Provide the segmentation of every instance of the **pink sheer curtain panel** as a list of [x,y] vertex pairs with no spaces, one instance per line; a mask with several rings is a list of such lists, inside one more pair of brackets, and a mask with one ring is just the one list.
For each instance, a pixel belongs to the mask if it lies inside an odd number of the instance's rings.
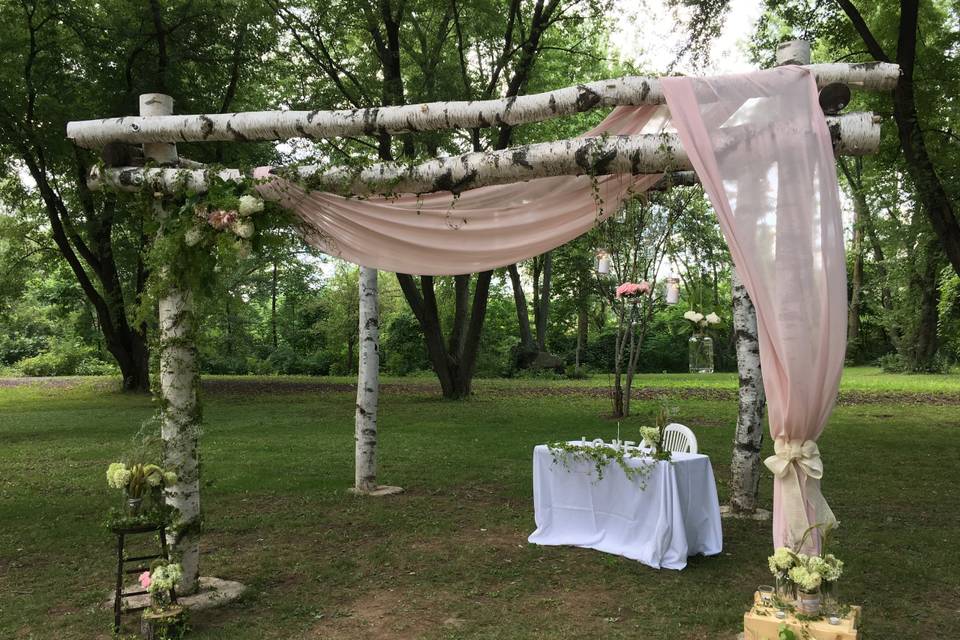
[[[511,264],[549,251],[589,231],[599,221],[614,213],[626,197],[645,191],[661,177],[657,175],[606,175],[597,179],[602,212],[589,176],[542,178],[520,183],[483,187],[464,192],[456,200],[449,192],[358,200],[318,191],[308,192],[290,181],[276,177],[257,186],[263,198],[275,200],[296,213],[304,222],[307,242],[324,252],[357,264],[388,271],[420,275],[453,275],[479,272]],[[619,107],[585,136],[657,133],[665,122],[663,107]],[[261,178],[268,176],[266,167],[254,173]]]
[[[776,453],[765,461],[774,474],[774,545],[797,547],[810,526],[836,522],[819,488],[823,469],[816,443],[834,406],[844,361],[846,332],[846,277],[838,185],[830,135],[819,105],[813,75],[798,67],[783,67],[754,73],[710,78],[670,78],[662,80],[671,119],[713,205],[738,272],[757,310],[761,365]],[[806,550],[820,548],[816,530],[803,545]]]

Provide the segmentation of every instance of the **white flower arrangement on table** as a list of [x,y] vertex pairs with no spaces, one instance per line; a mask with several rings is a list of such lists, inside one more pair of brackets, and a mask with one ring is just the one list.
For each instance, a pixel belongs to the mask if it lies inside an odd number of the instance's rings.
[[661,430],[657,427],[642,426],[639,430],[641,436],[644,442],[650,446],[654,450],[658,449],[661,443]]
[[702,313],[692,310],[690,310],[684,313],[683,318],[693,323],[693,324],[698,333],[701,333],[711,326],[717,325],[721,322],[721,318],[716,313],[712,312],[706,315]]

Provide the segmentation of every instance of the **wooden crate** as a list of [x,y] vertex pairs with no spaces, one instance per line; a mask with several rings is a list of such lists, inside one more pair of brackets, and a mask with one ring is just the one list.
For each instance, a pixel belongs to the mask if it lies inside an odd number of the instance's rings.
[[777,640],[780,626],[785,623],[800,638],[811,638],[815,640],[857,640],[859,636],[857,628],[860,617],[860,607],[854,606],[848,614],[836,625],[830,624],[827,619],[816,621],[800,621],[792,614],[787,612],[786,618],[776,618],[776,608],[762,604],[759,592],[755,593],[754,606],[744,616],[744,640]]

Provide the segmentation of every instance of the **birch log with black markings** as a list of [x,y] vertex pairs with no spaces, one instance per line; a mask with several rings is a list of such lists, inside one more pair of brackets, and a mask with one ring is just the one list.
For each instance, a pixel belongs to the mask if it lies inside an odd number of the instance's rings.
[[358,493],[369,493],[377,488],[377,417],[379,394],[379,316],[377,270],[361,266],[359,280],[359,358],[357,395],[355,419],[355,483],[354,490]]
[[[675,133],[625,136],[584,137],[522,146],[496,151],[473,152],[457,156],[438,158],[416,165],[394,162],[382,162],[363,167],[309,165],[271,169],[272,173],[290,178],[310,189],[357,196],[447,191],[458,193],[482,186],[511,183],[545,177],[569,175],[648,174],[692,169],[688,157]],[[204,191],[210,175],[204,170],[128,167],[99,170],[91,176],[91,189],[106,185],[119,190],[134,191],[147,188],[162,192],[174,192],[187,188],[196,191]],[[845,155],[861,155],[875,151],[879,147],[880,127],[878,120],[871,113],[853,113],[827,118],[837,153]],[[216,173],[221,179],[239,179],[241,173],[229,168]],[[731,133],[730,144],[741,139]]]
[[[183,578],[177,592],[185,594],[197,591],[199,576],[199,529],[201,524],[198,444],[200,424],[200,408],[198,395],[199,379],[195,341],[195,314],[191,291],[173,282],[158,300],[160,368],[161,434],[165,467],[176,472],[177,481],[165,489],[165,502],[176,510],[171,529],[173,555],[183,567]],[[160,94],[145,94],[140,96],[140,113],[147,117],[157,114],[170,114],[173,108],[173,98]],[[177,164],[178,157],[175,144],[144,144],[144,157],[162,165]],[[162,221],[168,214],[161,197],[154,201],[155,215]]]
[[[70,122],[67,126],[67,137],[81,148],[100,148],[110,142],[144,143],[159,142],[247,141],[280,140],[299,137],[314,138],[390,134],[446,129],[461,129],[530,123],[604,107],[664,104],[659,78],[627,76],[577,85],[543,93],[484,101],[457,101],[330,111],[270,111],[215,114],[176,115],[153,118],[135,116]],[[820,87],[837,82],[868,91],[885,91],[894,88],[899,77],[899,67],[893,63],[845,63],[808,65]]]
[[739,379],[738,412],[731,465],[731,487],[730,508],[735,513],[756,513],[761,466],[760,454],[763,438],[765,399],[761,370],[756,312],[745,288],[734,270],[731,276],[733,307],[733,323]]

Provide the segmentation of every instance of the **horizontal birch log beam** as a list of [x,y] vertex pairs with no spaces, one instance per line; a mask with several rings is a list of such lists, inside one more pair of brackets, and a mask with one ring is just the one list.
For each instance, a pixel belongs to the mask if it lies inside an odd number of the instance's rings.
[[[411,105],[328,111],[268,111],[225,114],[174,115],[144,118],[137,116],[71,122],[67,124],[67,138],[83,148],[99,148],[110,142],[133,143],[280,140],[299,137],[319,138],[481,127],[530,123],[604,107],[661,104],[665,102],[659,78],[628,76],[577,85],[544,93],[484,101],[437,102]],[[813,72],[820,87],[837,82],[868,91],[892,90],[899,78],[899,67],[893,63],[870,63],[805,65]]]
[[[587,137],[534,144],[497,151],[476,152],[430,160],[416,166],[386,161],[359,168],[313,165],[273,168],[272,173],[292,179],[310,189],[355,196],[446,191],[456,193],[483,186],[516,182],[545,177],[567,175],[650,174],[691,170],[691,164],[675,133],[627,136]],[[194,169],[126,167],[97,170],[91,174],[90,187],[94,189],[105,187],[128,191],[150,189],[162,193],[175,193],[187,190],[204,192],[213,174],[224,180],[240,180],[244,177],[236,168],[216,172]],[[880,135],[879,119],[869,113],[854,113],[827,118],[836,152],[845,155],[862,155],[875,152],[879,145]],[[731,136],[729,145],[738,139]]]

